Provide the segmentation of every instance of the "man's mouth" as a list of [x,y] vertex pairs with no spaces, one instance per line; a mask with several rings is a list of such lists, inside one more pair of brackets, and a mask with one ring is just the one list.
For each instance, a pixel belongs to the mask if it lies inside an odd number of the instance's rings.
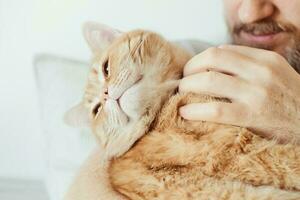
[[274,32],[251,32],[241,31],[239,34],[240,40],[244,41],[248,44],[259,45],[268,45],[266,46],[272,45],[278,42],[284,38],[286,32],[282,31]]
[[260,21],[262,22],[258,22],[250,24],[238,24],[234,27],[233,31],[235,39],[238,45],[239,44],[252,46],[259,47],[272,47],[277,45],[283,42],[289,36],[292,31],[293,33],[294,27],[291,25],[274,21]]

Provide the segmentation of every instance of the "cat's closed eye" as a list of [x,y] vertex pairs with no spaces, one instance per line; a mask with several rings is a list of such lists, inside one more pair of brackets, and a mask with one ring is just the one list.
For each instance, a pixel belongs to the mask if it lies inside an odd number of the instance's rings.
[[102,105],[99,101],[99,103],[97,103],[94,107],[92,111],[93,117],[95,117],[96,118],[98,114],[101,110],[102,109]]
[[107,58],[106,61],[103,63],[102,68],[103,73],[106,78],[109,76],[109,61]]

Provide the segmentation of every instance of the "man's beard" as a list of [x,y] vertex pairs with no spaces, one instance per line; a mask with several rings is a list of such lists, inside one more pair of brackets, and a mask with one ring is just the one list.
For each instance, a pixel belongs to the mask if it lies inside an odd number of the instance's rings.
[[238,24],[234,26],[230,32],[233,44],[239,45],[243,45],[258,48],[269,50],[274,50],[275,47],[266,45],[245,43],[244,41],[240,40],[239,36],[241,32],[249,33],[255,35],[261,35],[273,33],[273,34],[283,32],[285,32],[293,37],[285,47],[282,47],[282,52],[277,52],[284,56],[291,66],[300,74],[300,33],[298,33],[296,28],[293,25],[281,23],[271,20],[264,20],[262,21],[249,24]]
[[290,65],[300,74],[300,40],[298,37],[298,39],[295,43],[293,48],[289,47],[287,47],[286,54],[286,56],[285,56]]

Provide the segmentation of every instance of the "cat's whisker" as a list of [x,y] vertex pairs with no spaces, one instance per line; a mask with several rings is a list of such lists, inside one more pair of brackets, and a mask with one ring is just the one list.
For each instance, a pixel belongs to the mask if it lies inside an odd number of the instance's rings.
[[120,72],[117,78],[113,81],[111,85],[119,85],[120,83],[120,78],[119,77],[122,72]]
[[112,111],[111,114],[112,118],[111,116],[112,124],[119,124],[116,122],[118,122],[117,118],[117,114],[115,109],[113,108],[110,110]]
[[134,77],[130,71],[131,70],[126,69],[119,73],[119,74],[115,82],[110,86],[109,87],[109,96],[114,99],[118,99],[126,90],[134,84],[136,80],[135,75]]
[[127,81],[131,73],[130,72],[128,69],[125,69],[123,70],[119,73],[117,78],[116,81],[115,85],[117,85],[117,86],[124,82],[126,79]]

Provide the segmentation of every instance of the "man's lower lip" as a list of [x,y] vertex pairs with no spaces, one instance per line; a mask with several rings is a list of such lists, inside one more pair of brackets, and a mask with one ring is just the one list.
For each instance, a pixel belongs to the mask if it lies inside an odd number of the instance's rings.
[[268,44],[273,43],[279,36],[283,32],[267,34],[263,35],[255,35],[250,33],[242,32],[241,31],[240,36],[243,40],[245,40],[249,42],[255,43]]

